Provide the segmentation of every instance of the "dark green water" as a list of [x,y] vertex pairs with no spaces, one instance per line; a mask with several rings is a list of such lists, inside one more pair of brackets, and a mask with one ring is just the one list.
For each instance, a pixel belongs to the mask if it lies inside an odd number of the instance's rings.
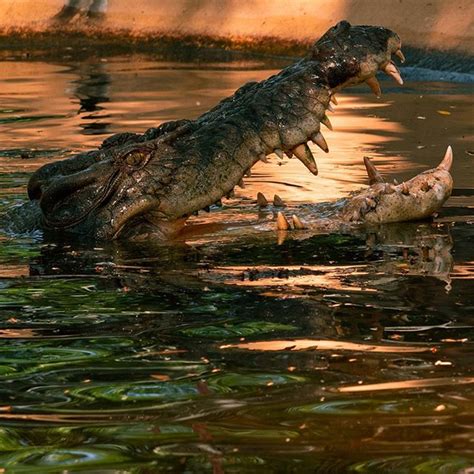
[[[336,198],[363,185],[362,155],[371,154],[384,174],[403,179],[439,162],[448,143],[455,149],[454,194],[434,223],[400,224],[343,235],[296,234],[279,243],[276,234],[248,229],[207,230],[175,245],[44,241],[40,234],[17,236],[0,233],[0,467],[9,472],[101,472],[113,473],[195,472],[232,473],[242,472],[469,473],[474,467],[474,331],[474,148],[472,130],[472,92],[466,84],[410,83],[401,91],[385,81],[385,99],[376,102],[362,89],[341,94],[339,109],[332,120],[336,131],[326,134],[332,153],[316,157],[322,173],[315,179],[294,162],[260,166],[234,200],[198,219],[202,223],[255,221],[254,199],[258,190],[282,195],[290,204]],[[25,200],[27,178],[39,165],[97,145],[108,135],[120,131],[142,131],[163,121],[196,116],[246,81],[264,78],[272,73],[262,61],[203,64],[161,62],[139,57],[74,62],[69,58],[57,63],[5,61],[0,64],[0,214]]]

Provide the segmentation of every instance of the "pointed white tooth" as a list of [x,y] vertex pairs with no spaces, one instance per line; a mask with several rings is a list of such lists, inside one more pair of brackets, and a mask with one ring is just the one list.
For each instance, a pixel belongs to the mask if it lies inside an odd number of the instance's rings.
[[370,77],[365,81],[377,98],[380,98],[382,94],[381,88],[379,83],[377,79],[373,76],[374,77]]
[[332,124],[331,123],[329,119],[325,114],[321,121],[321,123],[325,125],[328,129],[333,130]]
[[276,194],[275,193],[273,200],[273,205],[276,207],[286,207],[286,205],[282,199],[281,198],[281,197]]
[[252,176],[251,169],[250,167],[249,170],[248,168],[244,175],[246,177],[250,177]]
[[263,193],[259,192],[257,194],[257,203],[259,207],[264,207],[268,206],[268,201],[266,198]]
[[402,51],[400,50],[402,49],[398,49],[395,53],[396,56],[400,59],[401,63],[404,63],[405,61],[406,60],[404,55]]
[[394,64],[392,63],[388,63],[384,70],[387,74],[394,78],[395,80],[398,84],[403,85],[403,81],[398,70]]
[[371,185],[377,183],[381,183],[385,182],[384,180],[378,171],[368,157],[364,156],[364,162],[369,180],[369,185]]
[[321,132],[312,135],[311,140],[325,152],[328,153],[329,149],[326,141],[324,137]]
[[331,112],[335,112],[336,109],[335,108],[330,102],[327,107],[327,109]]
[[438,166],[437,168],[440,169],[447,170],[445,171],[450,171],[453,161],[453,152],[451,146],[448,146],[445,154],[442,161],[441,162]]
[[282,230],[288,230],[290,227],[289,223],[284,215],[280,212],[278,212],[277,217],[277,229],[281,231]]
[[318,173],[318,169],[315,161],[311,151],[306,143],[304,143],[291,150],[294,154],[307,168],[312,174],[317,175]]
[[305,229],[305,225],[303,223],[297,215],[292,215],[292,221],[294,229],[300,229],[298,230]]
[[334,105],[338,105],[338,102],[336,97],[335,94],[333,94],[330,96],[330,100]]
[[281,159],[285,158],[284,157],[283,151],[281,149],[277,148],[275,150],[274,148],[274,153]]

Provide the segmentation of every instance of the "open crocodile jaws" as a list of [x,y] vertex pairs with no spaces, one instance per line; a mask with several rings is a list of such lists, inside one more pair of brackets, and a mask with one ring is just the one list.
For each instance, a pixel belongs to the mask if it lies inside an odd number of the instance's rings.
[[[304,58],[264,81],[246,84],[212,109],[196,119],[165,123],[142,134],[124,133],[108,138],[99,149],[44,166],[33,175],[28,186],[30,199],[39,201],[42,228],[56,232],[64,231],[99,239],[125,238],[151,233],[171,238],[180,231],[188,217],[229,195],[255,163],[270,154],[296,156],[313,174],[317,174],[317,165],[307,143],[310,139],[327,153],[328,147],[321,131],[321,124],[332,127],[325,111],[332,109],[331,102],[336,103],[335,93],[346,86],[367,82],[376,95],[380,95],[380,87],[375,77],[377,71],[384,71],[401,84],[400,73],[391,59],[393,54],[403,60],[400,38],[388,29],[372,26],[352,26],[344,20],[327,31],[312,47]],[[373,214],[383,220],[382,210]]]

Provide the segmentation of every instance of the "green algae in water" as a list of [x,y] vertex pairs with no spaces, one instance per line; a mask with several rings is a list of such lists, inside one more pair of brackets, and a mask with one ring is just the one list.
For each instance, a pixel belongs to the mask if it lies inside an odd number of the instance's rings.
[[63,115],[32,115],[28,116],[16,116],[4,118],[0,118],[0,124],[25,123],[53,119],[63,119],[67,116]]
[[179,332],[189,337],[199,337],[213,339],[224,339],[229,338],[255,336],[261,334],[265,334],[277,332],[281,332],[294,331],[298,329],[297,327],[290,325],[261,321],[253,321],[239,324],[226,323],[225,325],[221,326],[214,326],[216,325],[185,329]]

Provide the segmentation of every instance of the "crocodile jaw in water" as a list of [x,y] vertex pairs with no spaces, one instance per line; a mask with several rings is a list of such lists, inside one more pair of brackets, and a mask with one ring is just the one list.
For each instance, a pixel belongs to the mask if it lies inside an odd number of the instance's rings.
[[427,219],[440,209],[451,194],[453,186],[453,181],[450,171],[453,160],[453,152],[449,145],[445,155],[438,167],[421,173],[410,180],[397,185],[385,182],[380,174],[366,156],[364,160],[369,178],[369,187],[354,194],[344,202],[339,211],[329,218],[322,219],[315,215],[308,214],[303,217],[304,221],[299,217],[293,214],[291,224],[282,213],[278,213],[277,220],[277,230],[284,230],[309,228],[334,230],[348,224],[379,224]]
[[196,119],[167,123],[142,135],[127,133],[117,135],[106,140],[99,149],[44,166],[32,176],[28,188],[30,198],[39,201],[42,214],[42,227],[55,233],[63,231],[97,239],[125,238],[151,232],[167,238],[177,234],[188,217],[229,195],[255,163],[272,153],[294,155],[313,173],[317,175],[317,165],[307,143],[311,139],[327,152],[327,145],[320,131],[321,123],[330,127],[326,112],[337,90],[366,81],[378,96],[381,90],[374,75],[381,69],[401,83],[399,72],[391,60],[393,54],[402,58],[399,36],[386,28],[370,26],[352,26],[344,20],[332,28],[313,45],[306,57],[265,81],[246,84],[233,95]]

